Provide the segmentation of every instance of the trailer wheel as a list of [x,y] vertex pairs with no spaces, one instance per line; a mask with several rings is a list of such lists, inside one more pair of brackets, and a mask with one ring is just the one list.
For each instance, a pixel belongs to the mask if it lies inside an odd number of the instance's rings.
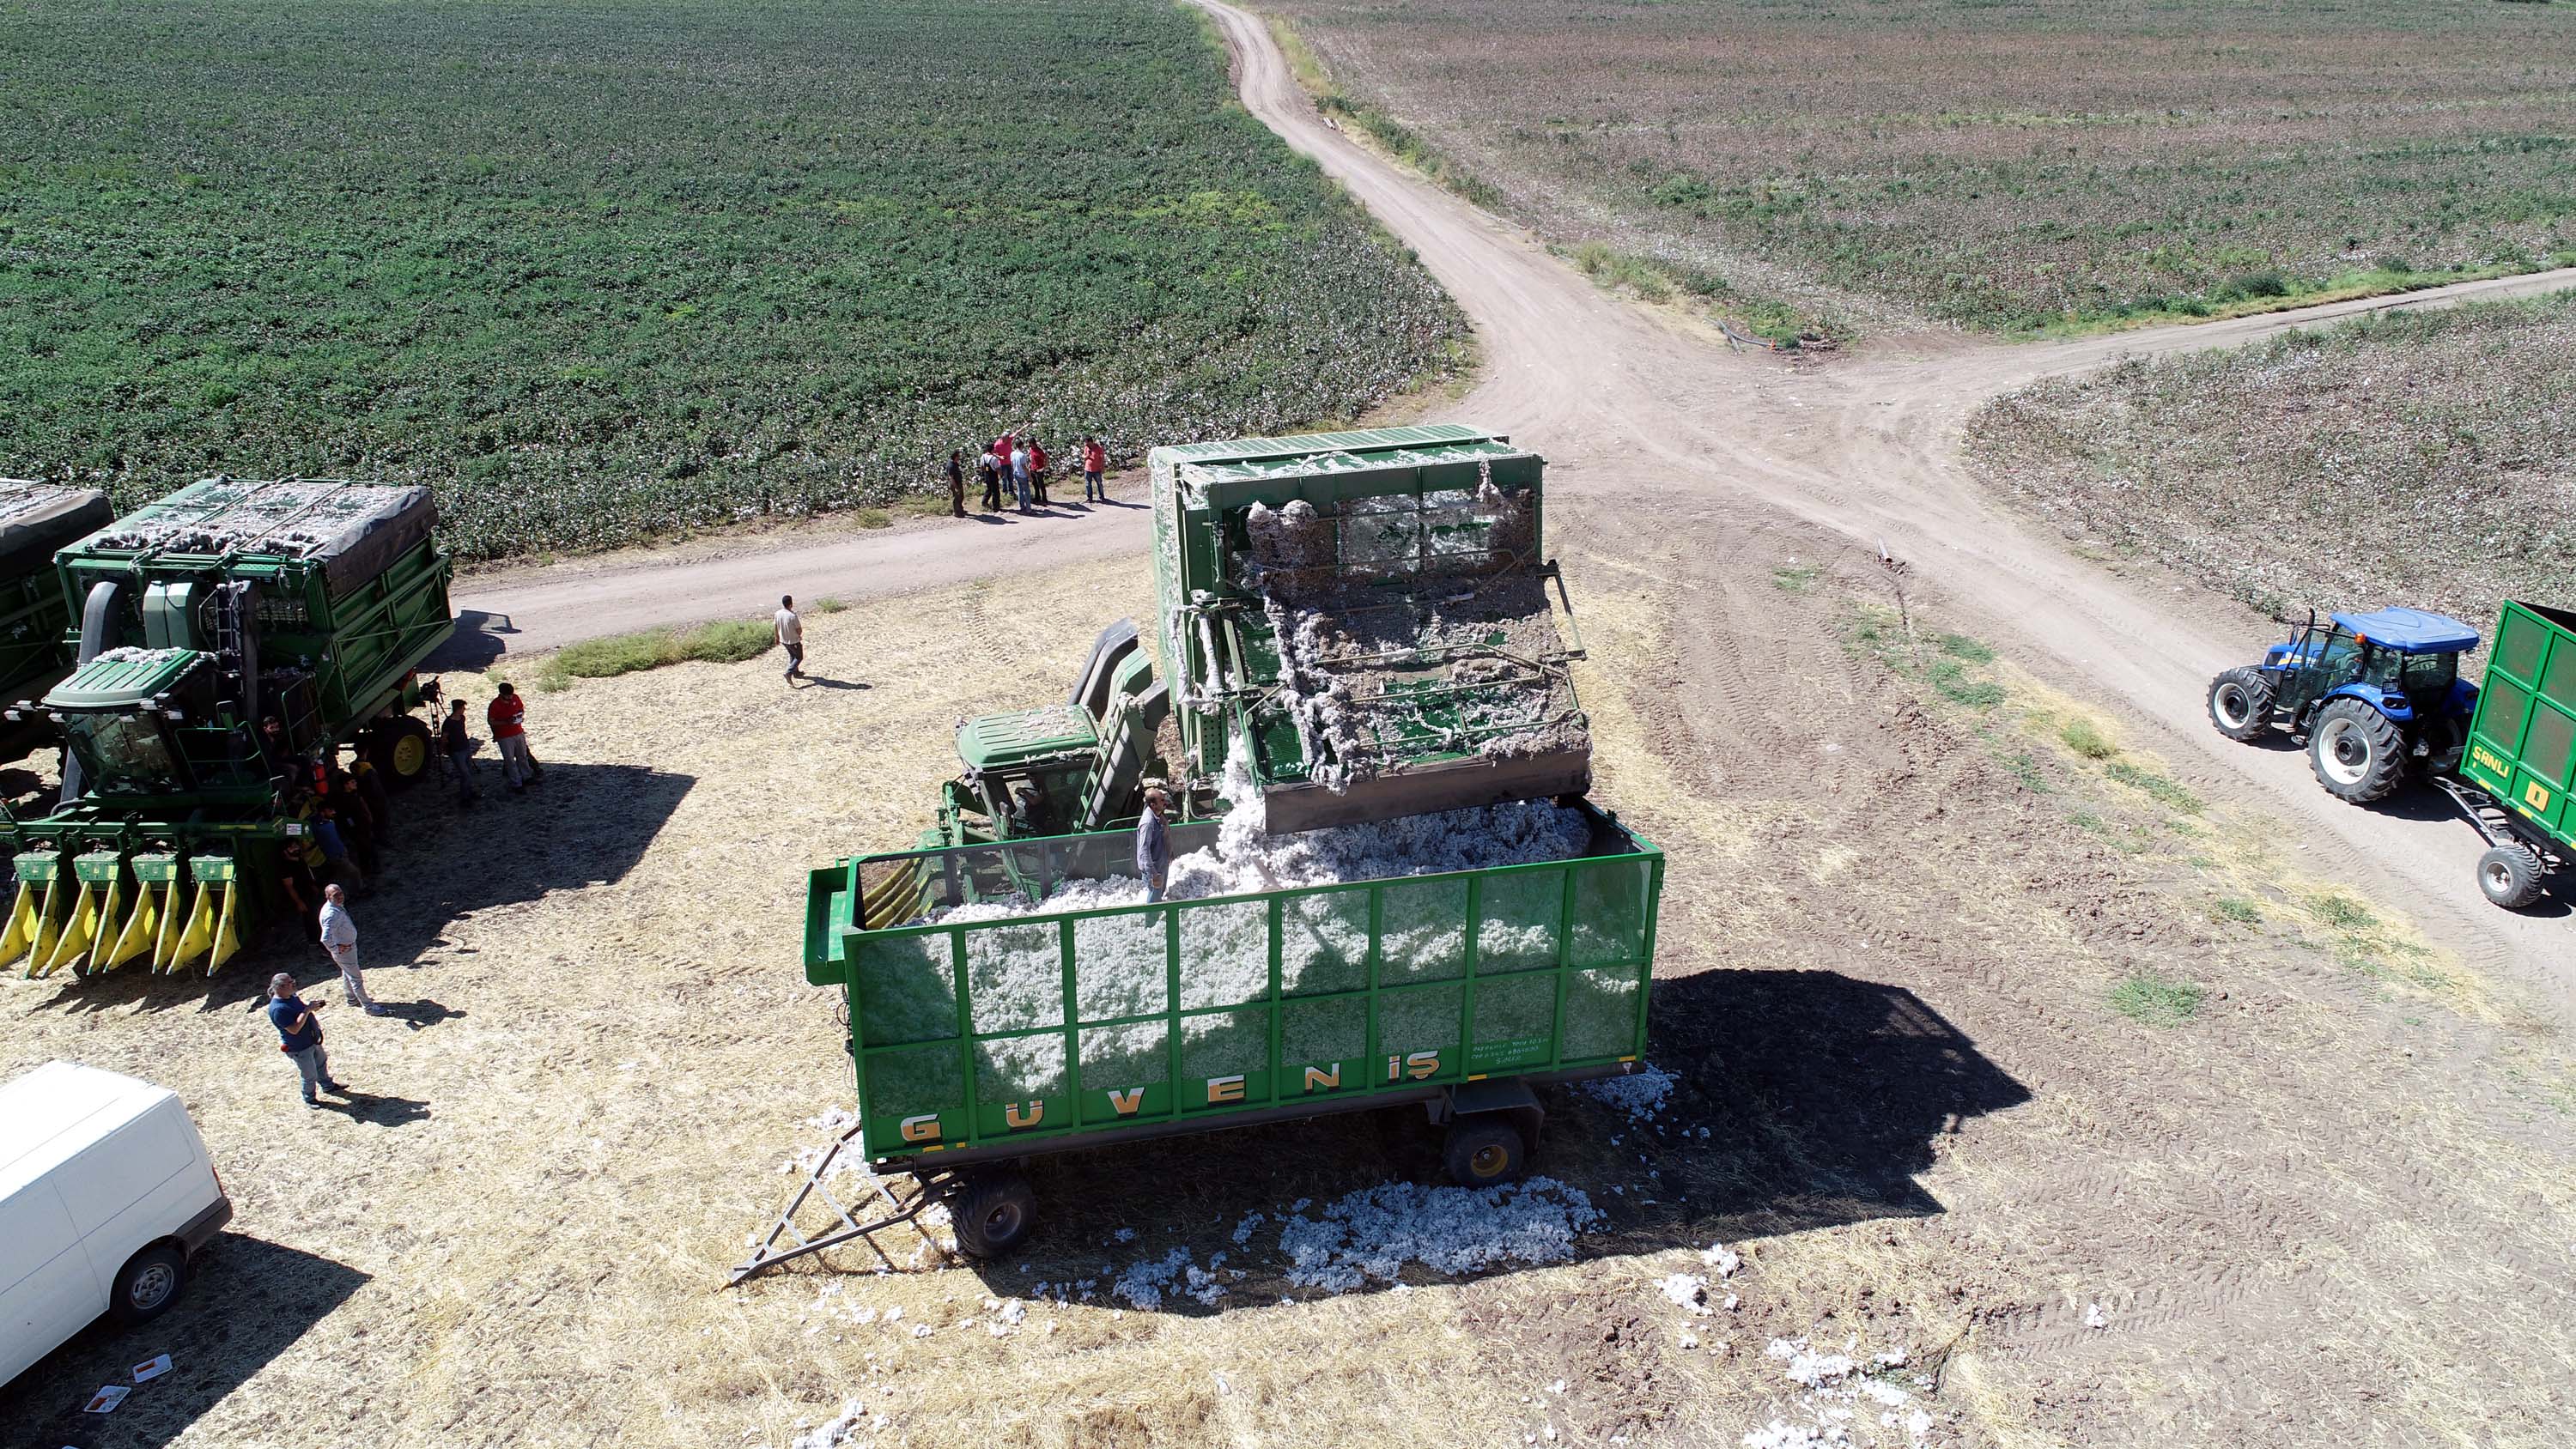
[[386,722],[370,733],[366,755],[390,788],[401,789],[414,784],[429,772],[433,755],[433,735],[428,726],[416,717],[405,715]]
[[951,1213],[958,1249],[968,1257],[986,1260],[1003,1256],[1025,1239],[1036,1221],[1036,1197],[1026,1178],[1016,1171],[999,1171],[975,1175],[952,1204]]
[[2319,715],[2310,733],[2309,752],[2312,770],[2321,785],[2331,793],[2354,804],[2372,802],[2387,796],[2402,780],[2405,767],[2404,741],[2397,727],[2380,712],[2358,699],[2342,698],[2330,702]]
[[1519,1130],[1499,1116],[1480,1115],[1459,1118],[1450,1128],[1443,1151],[1444,1165],[1450,1177],[1461,1186],[1490,1187],[1518,1180],[1526,1171],[1526,1146]]
[[139,1252],[118,1271],[112,1285],[109,1307],[111,1315],[121,1324],[139,1324],[161,1315],[177,1298],[186,1280],[186,1258],[177,1248],[164,1241]]
[[2543,888],[2544,867],[2536,852],[2521,843],[2491,847],[2481,855],[2477,868],[2480,889],[2493,904],[2506,909],[2520,909],[2529,905],[2539,897]]
[[2256,738],[2269,727],[2274,693],[2271,682],[2259,668],[2241,667],[2225,671],[2213,679],[2206,698],[2207,713],[2217,731],[2232,741],[2245,742]]

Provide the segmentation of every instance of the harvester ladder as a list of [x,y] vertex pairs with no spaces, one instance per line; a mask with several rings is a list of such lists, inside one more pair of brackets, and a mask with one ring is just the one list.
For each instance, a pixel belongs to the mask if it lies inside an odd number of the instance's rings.
[[[916,1177],[901,1196],[882,1178],[871,1175],[868,1179],[887,1214],[868,1223],[859,1221],[854,1210],[865,1202],[845,1205],[826,1183],[834,1164],[845,1149],[854,1150],[864,1124],[855,1124],[832,1144],[809,1172],[752,1255],[731,1269],[729,1286],[780,1264],[862,1239],[889,1271],[896,1266],[872,1236],[887,1228],[910,1222],[940,1197],[932,1182]],[[798,1223],[799,1214],[817,1200],[831,1218],[812,1236]]]

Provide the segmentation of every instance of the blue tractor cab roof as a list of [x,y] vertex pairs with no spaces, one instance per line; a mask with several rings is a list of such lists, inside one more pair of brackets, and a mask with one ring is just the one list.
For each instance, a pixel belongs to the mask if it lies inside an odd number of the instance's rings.
[[2391,607],[2364,613],[2336,613],[2331,616],[2334,625],[2370,642],[2403,654],[2424,654],[2474,651],[2482,638],[2476,629],[2446,616],[2411,608]]

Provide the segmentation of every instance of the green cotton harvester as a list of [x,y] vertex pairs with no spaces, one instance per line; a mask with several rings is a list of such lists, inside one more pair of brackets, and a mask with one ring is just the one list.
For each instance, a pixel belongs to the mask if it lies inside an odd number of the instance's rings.
[[[392,787],[419,779],[432,762],[430,726],[411,711],[425,700],[414,671],[450,634],[449,562],[432,538],[436,512],[428,489],[306,479],[248,482],[219,478],[195,483],[63,549],[56,558],[58,590],[75,617],[76,668],[38,700],[11,705],[12,715],[38,714],[65,737],[63,784],[57,804],[44,814],[8,813],[0,826],[16,865],[17,892],[0,939],[0,958],[38,976],[140,963],[158,971],[221,968],[259,921],[286,906],[286,852],[308,850],[306,802],[292,761],[326,759],[353,745]],[[264,744],[259,724],[270,715],[282,721],[283,741]]]
[[[1155,448],[1149,456],[1157,619],[1105,630],[1063,702],[960,724],[961,764],[919,849],[845,858],[810,873],[804,954],[808,980],[846,991],[861,1120],[835,1148],[914,1175],[918,1189],[881,1220],[806,1236],[794,1216],[828,1180],[830,1155],[738,1276],[890,1225],[944,1199],[964,1251],[994,1255],[1027,1233],[1035,1207],[1020,1159],[1110,1143],[1411,1102],[1449,1129],[1443,1160],[1459,1182],[1486,1187],[1520,1175],[1544,1114],[1532,1085],[1630,1073],[1641,1064],[1663,862],[1660,851],[1590,801],[1590,734],[1569,674],[1580,644],[1556,567],[1543,551],[1543,459],[1499,435],[1460,427],[1414,427]],[[1142,788],[1158,780],[1177,798],[1170,895],[1149,903],[1133,859]]]

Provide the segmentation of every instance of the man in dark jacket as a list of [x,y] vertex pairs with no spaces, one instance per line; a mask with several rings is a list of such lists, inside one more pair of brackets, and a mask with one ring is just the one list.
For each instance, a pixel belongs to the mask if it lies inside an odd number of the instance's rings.
[[466,701],[460,697],[451,701],[451,711],[442,725],[441,748],[459,784],[459,805],[470,805],[479,799],[479,788],[474,781],[472,759],[476,743],[469,733]]
[[1146,882],[1148,903],[1159,902],[1168,884],[1170,847],[1165,815],[1170,806],[1168,794],[1159,785],[1145,791],[1145,808],[1138,825],[1135,842],[1135,863],[1138,874]]
[[962,450],[953,450],[944,467],[945,476],[951,496],[952,516],[960,518],[966,517]]
[[325,1090],[345,1096],[349,1090],[330,1076],[322,1032],[314,1013],[320,1006],[303,1002],[297,994],[293,976],[282,972],[274,975],[269,985],[267,1015],[281,1036],[281,1051],[293,1060],[300,1074],[303,1100],[308,1107],[322,1107],[318,1093]]

